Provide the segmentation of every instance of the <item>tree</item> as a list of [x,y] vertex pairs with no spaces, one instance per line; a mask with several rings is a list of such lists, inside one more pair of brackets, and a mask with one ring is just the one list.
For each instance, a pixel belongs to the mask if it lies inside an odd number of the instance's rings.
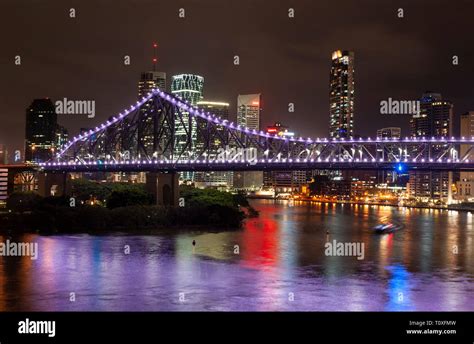
[[107,183],[102,183],[86,180],[88,179],[73,179],[72,182],[72,196],[77,199],[75,200],[84,202],[89,200],[92,198],[102,201],[108,198],[112,191]]
[[151,205],[153,202],[153,196],[145,191],[142,185],[139,185],[134,187],[127,187],[119,188],[113,191],[107,199],[107,207],[110,209],[121,207],[131,206],[138,205]]
[[38,207],[42,199],[40,195],[34,192],[13,192],[8,198],[6,203],[8,209],[14,212],[18,212],[22,213],[26,211],[32,211]]

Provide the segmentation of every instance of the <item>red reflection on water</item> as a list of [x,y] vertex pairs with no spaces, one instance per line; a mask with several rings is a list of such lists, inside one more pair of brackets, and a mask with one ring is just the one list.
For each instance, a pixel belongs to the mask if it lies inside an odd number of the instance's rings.
[[382,265],[380,266],[385,266],[390,265],[390,260],[392,256],[393,244],[393,239],[394,233],[391,233],[387,234],[382,234],[380,238],[379,251],[380,261]]
[[248,221],[245,226],[245,231],[243,232],[241,250],[242,263],[245,267],[258,268],[272,267],[277,265],[278,261],[278,254],[280,247],[279,238],[280,240],[279,230],[277,222],[271,218],[273,214],[266,213],[265,219],[263,219]]
[[387,246],[390,251],[391,252],[393,244],[393,235],[394,235],[393,233],[389,233],[388,236],[387,242]]

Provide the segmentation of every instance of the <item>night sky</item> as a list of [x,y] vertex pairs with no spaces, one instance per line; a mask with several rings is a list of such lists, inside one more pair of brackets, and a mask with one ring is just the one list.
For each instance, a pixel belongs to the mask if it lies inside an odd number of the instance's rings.
[[[418,99],[426,90],[439,92],[453,102],[456,115],[474,109],[474,28],[473,23],[474,1],[385,1],[381,0],[349,1],[282,0],[252,1],[197,0],[193,1],[145,0],[70,1],[66,0],[0,0],[0,143],[6,143],[10,150],[23,149],[25,110],[34,98],[49,97],[53,99],[96,100],[96,118],[89,119],[86,115],[58,115],[58,121],[76,135],[80,127],[93,127],[136,101],[139,72],[151,69],[152,42],[159,42],[157,70],[167,72],[169,82],[171,75],[179,73],[193,73],[205,76],[204,99],[231,102],[231,118],[235,118],[237,94],[262,93],[264,110],[261,121],[262,128],[278,119],[302,136],[328,136],[329,110],[329,75],[332,51],[338,49],[355,51],[355,88],[356,92],[355,133],[374,136],[377,128],[394,125],[403,127],[402,135],[407,135],[409,117],[405,115],[380,115],[380,101],[388,98],[408,100]],[[124,55],[131,56],[131,66],[123,65]],[[22,59],[22,66],[15,66],[14,58],[18,54]],[[404,8],[404,19],[397,18],[397,8]],[[240,66],[233,65],[233,55],[240,55]],[[289,102],[295,103],[295,114],[288,113]],[[185,8],[185,19],[178,17],[178,8]],[[289,7],[295,8],[295,18],[288,18]],[[76,9],[76,18],[69,18],[70,7]],[[452,56],[459,56],[459,65],[453,67]]]

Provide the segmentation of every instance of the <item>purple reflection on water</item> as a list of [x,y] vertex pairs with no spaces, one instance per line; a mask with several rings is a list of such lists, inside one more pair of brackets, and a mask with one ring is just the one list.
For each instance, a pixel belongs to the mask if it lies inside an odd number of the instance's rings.
[[[202,232],[155,235],[116,235],[96,236],[82,235],[52,236],[22,235],[9,240],[38,242],[39,256],[36,261],[26,257],[0,257],[0,309],[5,310],[230,310],[337,310],[373,311],[424,310],[474,310],[474,270],[472,216],[465,213],[417,210],[364,206],[278,203],[259,201],[254,204],[261,212],[260,218],[248,220],[243,230],[217,233]],[[353,257],[330,257],[325,255],[324,244],[329,240],[365,243],[365,258],[361,261]],[[389,220],[404,226],[399,232],[387,236],[374,235],[370,229],[382,220]],[[456,244],[459,252],[454,254],[452,248]],[[70,301],[71,293],[75,293],[75,302]],[[125,254],[127,245],[131,254]]]

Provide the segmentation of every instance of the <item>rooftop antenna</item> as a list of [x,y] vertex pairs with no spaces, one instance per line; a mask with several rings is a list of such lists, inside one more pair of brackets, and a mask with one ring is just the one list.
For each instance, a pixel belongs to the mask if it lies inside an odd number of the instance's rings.
[[153,60],[152,58],[153,66],[153,71],[156,72],[157,56],[157,51],[158,45],[155,41],[153,44]]

